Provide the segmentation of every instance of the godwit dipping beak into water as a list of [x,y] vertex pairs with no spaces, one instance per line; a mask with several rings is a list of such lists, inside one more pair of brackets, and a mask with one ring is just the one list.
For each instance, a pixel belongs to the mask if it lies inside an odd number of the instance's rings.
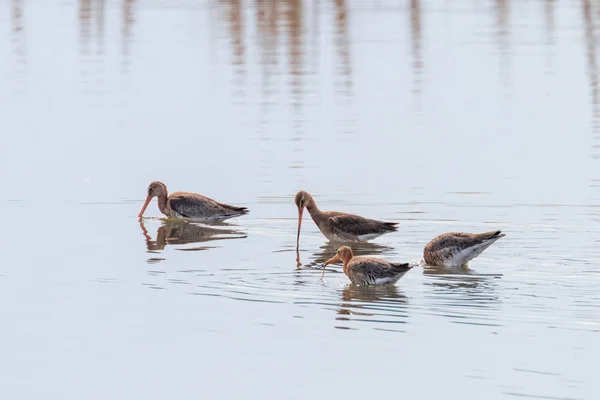
[[424,248],[424,259],[427,265],[432,266],[452,268],[453,267],[466,267],[469,261],[475,258],[491,245],[497,240],[505,236],[500,230],[478,234],[457,232],[441,234],[430,241]]
[[185,219],[198,222],[221,221],[248,213],[247,207],[240,207],[224,204],[199,194],[186,192],[175,192],[168,196],[167,188],[164,183],[158,181],[154,181],[149,184],[147,198],[137,218],[142,217],[148,205],[153,197],[158,197],[158,205],[161,212],[167,216],[176,218]]
[[343,262],[343,270],[353,284],[364,285],[378,285],[395,284],[406,272],[412,268],[408,263],[393,263],[377,258],[359,256],[354,258],[351,248],[347,246],[342,246],[337,251],[336,255],[323,264],[323,277],[325,270],[325,266],[332,263]]
[[366,218],[356,215],[333,211],[320,211],[311,195],[305,191],[299,191],[295,197],[295,203],[298,208],[298,217],[297,250],[299,246],[299,238],[304,207],[306,208],[319,229],[328,240],[336,242],[364,242],[378,237],[384,234],[396,231],[398,223],[387,222]]

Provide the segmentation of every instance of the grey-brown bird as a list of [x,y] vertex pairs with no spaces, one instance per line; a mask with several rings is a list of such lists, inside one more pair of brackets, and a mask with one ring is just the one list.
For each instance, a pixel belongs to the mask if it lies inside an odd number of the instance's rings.
[[381,285],[394,284],[408,271],[413,267],[406,263],[394,263],[378,258],[359,256],[355,257],[350,247],[346,246],[342,246],[337,251],[336,255],[327,261],[322,266],[324,276],[325,266],[332,263],[343,262],[343,270],[352,283],[359,285]]
[[364,242],[378,237],[384,234],[396,231],[398,223],[388,222],[372,219],[365,218],[357,215],[334,211],[322,211],[317,207],[316,203],[310,194],[305,191],[299,191],[295,197],[295,203],[298,209],[297,250],[299,246],[299,239],[304,208],[306,208],[317,226],[324,236],[329,240],[335,242]]
[[499,239],[505,236],[500,230],[487,232],[478,234],[471,233],[455,232],[445,233],[438,236],[431,240],[424,248],[424,260],[427,265],[441,267],[467,267],[468,262],[480,255],[486,249]]
[[149,184],[147,196],[146,200],[137,218],[142,217],[148,205],[153,197],[158,197],[158,206],[161,212],[168,217],[178,218],[198,222],[212,222],[221,221],[248,213],[247,207],[239,207],[225,204],[199,194],[186,192],[175,192],[168,196],[167,188],[165,184],[159,181],[154,181]]

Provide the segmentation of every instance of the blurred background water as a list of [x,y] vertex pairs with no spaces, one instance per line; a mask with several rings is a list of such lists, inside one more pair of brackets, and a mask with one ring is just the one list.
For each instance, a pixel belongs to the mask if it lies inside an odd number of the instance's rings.
[[[480,398],[598,399],[600,389],[595,373],[599,351],[600,311],[600,110],[598,88],[599,3],[592,1],[361,1],[52,0],[48,1],[6,0],[0,3],[1,209],[4,219],[0,273],[0,394],[7,399],[202,398],[297,398],[406,396],[412,398]],[[298,190],[310,191],[321,208],[400,222],[399,231],[354,248],[356,253],[400,261],[419,261],[424,245],[437,234],[450,231],[480,232],[501,228],[507,235],[472,262],[470,271],[448,272],[415,267],[393,287],[356,289],[337,268],[328,269],[324,279],[311,267],[331,257],[336,250],[305,215],[298,264],[295,249],[296,210],[292,198]],[[197,192],[231,204],[249,206],[251,214],[213,226],[162,221],[155,201],[141,223],[136,218],[151,180],[162,180],[170,189]]]

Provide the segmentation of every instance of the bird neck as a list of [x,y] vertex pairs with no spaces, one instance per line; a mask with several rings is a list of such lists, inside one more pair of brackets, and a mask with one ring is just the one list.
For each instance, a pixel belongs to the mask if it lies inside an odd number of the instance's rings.
[[316,204],[316,203],[312,197],[310,197],[306,204],[306,208],[309,212],[313,219],[318,216],[322,213],[321,211]]
[[351,260],[344,260],[343,263],[343,270],[346,275],[348,275],[348,265],[350,261]]
[[167,194],[166,192],[162,192],[157,196],[158,200],[158,206],[161,212],[169,217],[170,213],[170,207],[169,207],[167,199],[168,199]]

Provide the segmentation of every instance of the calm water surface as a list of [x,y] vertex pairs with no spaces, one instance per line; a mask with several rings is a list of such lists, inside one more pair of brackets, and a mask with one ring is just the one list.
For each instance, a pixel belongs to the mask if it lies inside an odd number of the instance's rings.
[[[0,273],[0,393],[3,399],[348,398],[599,399],[600,389],[597,376],[600,341],[600,102],[598,94],[600,6],[592,1],[313,1],[89,0],[43,1],[7,0],[0,2],[1,207],[3,222]],[[500,228],[507,234],[472,263],[469,271],[454,272],[415,268],[392,287],[357,290],[337,268],[329,269],[323,280],[313,267],[336,252],[306,215],[299,254],[295,252],[296,209],[292,197],[301,188],[312,193],[320,207],[400,222],[400,231],[354,248],[357,254],[374,254],[396,261],[419,261],[423,246],[436,234],[456,230],[477,232]],[[228,203],[249,206],[251,214],[214,226],[164,222],[154,200],[141,224],[136,218],[151,180],[163,180],[171,190],[196,191]]]

